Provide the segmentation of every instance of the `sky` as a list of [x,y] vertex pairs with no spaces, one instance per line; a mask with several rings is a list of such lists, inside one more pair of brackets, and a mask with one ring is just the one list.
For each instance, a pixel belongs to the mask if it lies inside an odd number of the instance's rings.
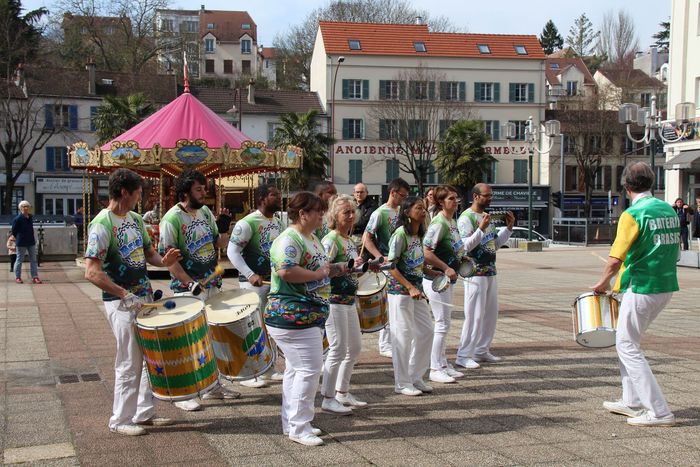
[[[415,8],[426,10],[433,16],[447,16],[459,29],[475,33],[526,34],[539,35],[548,19],[552,19],[557,27],[561,36],[565,39],[575,19],[585,12],[595,27],[599,29],[606,12],[624,9],[633,17],[641,49],[646,50],[653,42],[651,36],[660,30],[659,23],[669,19],[672,0],[585,0],[580,2],[543,0],[518,1],[514,0],[485,1],[479,0],[408,0]],[[246,8],[258,27],[258,45],[271,46],[276,35],[284,33],[288,25],[300,24],[310,12],[317,8],[329,4],[328,0],[256,0],[252,2],[233,2],[229,0],[171,0],[171,8],[198,9],[202,3],[208,9],[228,10]],[[23,0],[23,8],[30,9],[47,5],[50,11],[53,0]]]

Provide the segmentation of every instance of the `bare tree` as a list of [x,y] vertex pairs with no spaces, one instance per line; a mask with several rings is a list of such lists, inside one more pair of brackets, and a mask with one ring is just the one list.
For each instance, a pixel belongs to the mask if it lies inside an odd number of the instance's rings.
[[413,8],[407,0],[334,0],[328,5],[312,11],[301,24],[291,27],[286,34],[277,36],[273,44],[277,50],[278,70],[278,86],[282,88],[307,88],[310,81],[310,62],[317,32],[319,21],[336,21],[403,24],[414,23],[418,17],[434,31],[454,31],[458,29],[445,17],[431,17],[427,11]]
[[574,25],[570,29],[569,34],[566,39],[566,44],[573,50],[575,54],[581,57],[585,57],[591,55],[595,49],[600,35],[600,31],[595,31],[592,23],[584,12],[574,21]]
[[621,67],[627,64],[633,60],[634,54],[639,47],[639,42],[636,36],[634,22],[630,14],[621,9],[616,14],[611,10],[604,15],[598,46],[598,55],[604,55],[608,57],[609,65],[615,67]]
[[389,89],[380,89],[380,100],[369,109],[369,116],[374,128],[379,128],[378,139],[389,142],[394,146],[396,154],[383,158],[397,161],[402,171],[412,174],[419,192],[423,193],[426,179],[437,173],[433,165],[441,133],[456,121],[474,118],[474,112],[464,99],[463,83],[446,81],[445,76],[423,66],[399,72],[387,85]]

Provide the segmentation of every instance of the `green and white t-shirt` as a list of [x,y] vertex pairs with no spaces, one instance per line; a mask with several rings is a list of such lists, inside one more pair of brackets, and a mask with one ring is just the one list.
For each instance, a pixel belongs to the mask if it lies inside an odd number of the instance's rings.
[[[391,237],[390,241],[388,257],[388,261],[396,261],[396,267],[401,274],[413,285],[418,289],[422,291],[423,270],[424,256],[421,238],[417,235],[411,235],[407,234],[403,226],[396,229]],[[389,275],[389,284],[388,293],[392,294],[409,295],[408,289],[391,275]]]
[[265,322],[268,326],[291,329],[307,328],[317,326],[322,327],[328,315],[331,287],[329,278],[303,283],[289,283],[282,280],[278,275],[278,271],[298,266],[313,272],[329,262],[322,244],[316,236],[306,237],[290,226],[273,242],[270,254],[272,269],[270,293],[264,315]]
[[[321,241],[324,247],[330,263],[345,263],[351,259],[356,260],[358,256],[356,245],[352,239],[333,230],[328,233]],[[331,278],[331,290],[330,303],[350,305],[355,304],[355,298],[358,287],[358,282],[354,273],[348,272],[347,274]]]
[[[490,222],[478,245],[468,252],[468,256],[472,258],[476,264],[474,276],[491,276],[496,275],[496,269],[497,231],[493,223]],[[457,222],[459,231],[462,241],[466,244],[468,239],[474,232],[478,228],[485,213],[478,213],[469,208],[460,215]]]
[[[278,217],[267,218],[260,210],[256,210],[236,223],[232,232],[230,242],[239,246],[242,250],[243,259],[252,272],[260,276],[265,280],[269,280],[271,275],[270,250],[273,242],[284,229],[281,221]],[[247,282],[247,278],[242,273],[239,277],[240,282]]]
[[[201,281],[210,276],[214,271],[218,261],[218,255],[215,246],[219,233],[213,215],[207,206],[198,209],[194,217],[177,203],[163,217],[159,226],[160,235],[159,242],[159,252],[163,255],[172,247],[180,250],[182,257],[179,263],[194,281]],[[183,284],[171,274],[171,289],[175,292],[187,292],[187,284]],[[221,287],[221,277],[207,283],[205,288]]]
[[389,241],[398,224],[398,218],[399,210],[391,208],[386,202],[375,210],[371,215],[367,225],[366,230],[372,237],[376,247],[377,247],[382,255],[386,256],[389,252]]
[[[103,270],[112,281],[134,295],[144,297],[152,293],[152,289],[147,273],[145,251],[152,246],[142,219],[136,212],[130,212],[124,217],[118,216],[108,209],[103,209],[90,223],[88,229],[88,238],[85,257],[101,260]],[[104,301],[120,300],[115,296],[103,291],[102,296]]]
[[461,259],[464,254],[464,244],[460,235],[457,223],[454,219],[447,219],[441,212],[433,217],[428,228],[423,240],[423,245],[434,252],[437,257],[451,268],[456,270],[459,266]]

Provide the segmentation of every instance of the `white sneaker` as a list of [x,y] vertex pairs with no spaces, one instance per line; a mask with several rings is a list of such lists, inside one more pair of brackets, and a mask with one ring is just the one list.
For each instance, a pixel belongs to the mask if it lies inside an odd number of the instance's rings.
[[241,395],[239,392],[231,390],[222,386],[220,386],[212,390],[202,396],[202,400],[209,400],[220,399],[218,400],[227,399],[237,399],[241,397]]
[[360,408],[365,407],[369,404],[367,402],[361,401],[355,398],[355,396],[348,392],[346,393],[336,393],[335,399],[341,404],[348,405],[354,408]]
[[448,374],[446,370],[431,370],[429,377],[430,381],[445,384],[456,383],[456,380]]
[[144,421],[136,422],[137,425],[152,426],[168,426],[174,423],[172,419],[163,417],[154,416],[149,419]]
[[180,409],[186,411],[196,411],[201,410],[202,406],[196,399],[189,399],[191,400],[179,401],[174,403],[175,406]]
[[334,398],[330,398],[324,397],[321,408],[323,412],[338,415],[351,415],[353,410],[349,407],[346,407]]
[[380,350],[379,355],[386,358],[393,358],[393,353],[390,349],[389,351],[381,351]]
[[114,427],[110,427],[111,432],[127,436],[138,436],[147,434],[146,430],[139,426],[131,424],[124,424],[126,425],[121,425]]
[[640,408],[636,408],[630,407],[624,404],[621,398],[620,400],[616,401],[604,401],[603,406],[606,409],[610,412],[616,414],[624,415],[628,417],[639,417],[644,413],[644,409]]
[[456,365],[467,369],[475,369],[480,368],[480,365],[474,360],[470,358],[460,359],[462,358],[458,358],[454,361]]
[[395,389],[396,394],[401,394],[407,396],[419,396],[423,394],[423,392],[417,389],[413,386],[407,386],[401,389]]
[[274,371],[270,377],[270,379],[273,381],[283,381],[284,377],[284,373],[275,371],[275,373]]
[[496,356],[489,352],[486,352],[486,353],[478,355],[474,357],[474,360],[478,362],[495,363],[497,363],[503,361],[503,357]]
[[[312,427],[312,432],[315,436],[319,436],[322,434],[322,430],[318,428]],[[289,434],[289,432],[287,431],[283,431],[284,436],[288,436]]]
[[252,388],[261,388],[267,386],[267,382],[260,378],[254,378],[252,379],[240,381],[238,382],[243,386],[244,386]]
[[426,384],[422,381],[415,381],[413,385],[414,387],[424,393],[432,393],[433,391],[433,387]]
[[672,414],[662,417],[655,417],[651,415],[649,411],[645,411],[642,415],[636,417],[628,418],[627,420],[627,424],[635,426],[666,426],[664,427],[673,426],[676,424],[675,420],[675,416]]
[[448,365],[448,366],[444,371],[450,376],[454,378],[459,378],[464,376],[464,373],[458,371],[451,366],[453,365]]
[[323,445],[324,441],[316,435],[310,434],[305,434],[299,437],[289,436],[289,439],[297,443],[308,446],[316,446]]

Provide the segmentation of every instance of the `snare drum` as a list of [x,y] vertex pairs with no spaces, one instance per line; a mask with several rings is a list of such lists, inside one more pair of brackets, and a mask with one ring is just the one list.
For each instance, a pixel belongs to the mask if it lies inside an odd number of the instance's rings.
[[385,328],[388,323],[387,287],[387,279],[385,275],[381,273],[368,272],[360,277],[357,292],[357,308],[360,324],[361,332],[366,333],[375,332]]
[[445,275],[441,275],[433,277],[431,287],[433,291],[437,293],[441,293],[445,291],[450,286],[450,282],[449,278]]
[[574,335],[577,342],[584,347],[603,348],[615,345],[615,336],[618,317],[619,303],[617,299],[608,295],[599,295],[592,292],[578,296],[572,306],[573,310],[573,317]]
[[136,317],[136,329],[137,339],[144,355],[153,394],[158,399],[170,401],[178,401],[190,399],[211,390],[218,384],[216,363],[208,334],[208,328],[203,309],[204,305],[202,301],[193,297],[170,297],[166,300],[175,302],[175,308],[167,309],[163,307],[142,309]]
[[274,365],[276,356],[263,323],[262,317],[259,306],[260,300],[256,292],[249,290],[230,290],[213,296],[205,302],[205,310],[217,366],[222,376],[231,380],[247,380],[260,376]]
[[464,278],[468,278],[473,276],[476,270],[476,265],[473,259],[469,257],[464,257],[461,262],[458,269],[458,273],[460,277]]

